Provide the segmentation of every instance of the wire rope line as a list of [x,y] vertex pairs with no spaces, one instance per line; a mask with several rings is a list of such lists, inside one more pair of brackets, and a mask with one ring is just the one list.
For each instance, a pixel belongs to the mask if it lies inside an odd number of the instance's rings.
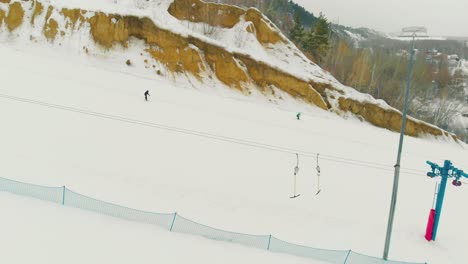
[[1,94],[0,97],[21,102],[39,105],[46,107],[53,108],[86,115],[107,119],[129,123],[157,128],[165,130],[198,136],[245,145],[260,148],[277,151],[285,153],[293,153],[291,154],[301,153],[305,156],[307,156],[307,152],[279,146],[272,145],[251,141],[245,140],[213,134],[170,126],[128,118],[112,115],[76,108],[54,104],[33,100]]
[[[177,127],[171,126],[129,118],[82,109],[35,100],[3,94],[0,93],[0,98],[51,108],[90,116],[100,118],[122,122],[165,130],[178,133],[201,137],[231,143],[278,152],[290,154],[299,154],[306,157],[312,158],[316,158],[318,153],[274,145],[231,137]],[[345,164],[369,168],[388,171],[393,171],[393,166],[386,164],[347,158],[324,154],[320,154],[321,159],[332,162]],[[413,172],[419,172],[425,175],[426,171],[409,168],[402,168],[402,170],[405,174],[422,175]]]

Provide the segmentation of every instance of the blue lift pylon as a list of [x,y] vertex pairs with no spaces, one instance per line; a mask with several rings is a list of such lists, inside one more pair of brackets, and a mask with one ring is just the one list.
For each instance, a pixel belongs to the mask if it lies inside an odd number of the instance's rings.
[[437,199],[435,213],[435,217],[433,226],[432,231],[432,240],[435,241],[437,233],[445,194],[448,178],[453,178],[452,184],[458,187],[462,185],[460,179],[463,177],[468,178],[468,174],[461,170],[453,166],[452,162],[449,160],[445,160],[443,168],[433,162],[427,161],[426,163],[431,166],[431,171],[427,173],[427,176],[434,178],[440,176],[442,177],[441,182],[439,188],[437,192]]

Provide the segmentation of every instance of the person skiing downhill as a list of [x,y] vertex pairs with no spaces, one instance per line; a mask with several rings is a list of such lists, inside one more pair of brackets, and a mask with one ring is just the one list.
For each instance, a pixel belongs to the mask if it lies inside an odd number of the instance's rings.
[[148,96],[150,96],[149,91],[148,89],[144,94],[145,98],[145,101],[148,101]]
[[298,121],[299,120],[300,120],[301,113],[299,111],[296,116]]

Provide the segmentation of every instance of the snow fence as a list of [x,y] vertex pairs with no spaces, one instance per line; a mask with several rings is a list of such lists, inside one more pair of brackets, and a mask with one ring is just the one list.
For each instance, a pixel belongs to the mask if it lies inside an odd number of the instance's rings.
[[48,187],[25,183],[7,179],[0,177],[0,191],[8,192],[19,195],[31,197],[68,206],[91,211],[102,214],[127,220],[149,224],[161,227],[171,232],[175,232],[201,236],[213,240],[241,244],[245,246],[257,248],[279,253],[284,253],[316,260],[325,263],[344,264],[423,264],[417,263],[385,260],[378,258],[356,253],[350,250],[335,250],[321,249],[304,246],[291,243],[281,240],[271,235],[255,235],[232,232],[213,228],[193,221],[183,217],[176,213],[166,214],[143,211],[109,203],[79,194],[70,190],[65,187]]

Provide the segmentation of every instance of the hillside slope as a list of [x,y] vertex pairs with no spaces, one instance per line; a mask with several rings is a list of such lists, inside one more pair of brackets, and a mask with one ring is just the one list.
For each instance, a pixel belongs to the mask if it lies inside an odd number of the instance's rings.
[[[382,101],[375,100],[371,96],[358,93],[353,89],[342,85],[329,74],[310,61],[264,16],[255,9],[243,9],[226,5],[207,3],[197,0],[167,0],[139,1],[124,0],[95,2],[90,0],[82,1],[35,0],[33,1],[3,0],[0,7],[1,38],[33,43],[48,42],[51,48],[66,47],[73,52],[79,52],[87,56],[117,56],[135,67],[144,67],[155,74],[163,75],[179,84],[186,83],[197,89],[204,89],[208,86],[233,88],[245,95],[260,94],[272,101],[281,102],[283,98],[280,91],[317,107],[343,115],[350,113],[361,117],[372,124],[398,132],[402,121],[400,112],[390,107]],[[438,128],[411,118],[408,122],[407,134],[413,136],[435,135],[457,140],[456,137]]]
[[[381,257],[388,215],[398,135],[355,120],[345,120],[335,115],[301,103],[284,93],[284,104],[274,106],[260,96],[252,103],[234,90],[225,89],[222,96],[182,88],[144,68],[128,68],[120,57],[89,58],[64,50],[16,42],[0,43],[2,78],[0,89],[0,113],[1,132],[0,143],[1,177],[47,186],[66,186],[74,191],[108,202],[147,211],[169,213],[176,211],[185,217],[215,228],[250,234],[272,234],[287,241],[312,247],[354,251],[376,257]],[[450,159],[461,168],[468,168],[466,145],[448,144],[444,141],[407,137],[405,141],[396,218],[390,254],[391,259],[438,264],[464,264],[468,256],[464,250],[468,237],[467,230],[459,224],[468,221],[468,215],[460,203],[468,199],[467,185],[457,188],[448,186],[437,242],[427,243],[423,237],[428,213],[432,203],[435,180],[425,176],[427,169],[426,160],[437,162]],[[21,205],[2,195],[2,204],[11,209],[2,211],[13,225],[1,225],[2,242],[14,250],[21,243],[21,252],[42,253],[67,244],[54,240],[65,235],[79,245],[79,254],[68,247],[62,252],[78,255],[77,260],[86,260],[88,256],[102,256],[91,241],[103,241],[98,225],[88,213],[66,210],[63,214],[31,202]],[[210,257],[209,250],[219,247],[195,238],[186,244],[179,240],[184,238],[160,235],[157,229],[140,240],[136,236],[129,251],[124,250],[128,240],[114,247],[112,259],[128,260],[131,254],[141,254],[142,264],[148,258],[147,243],[160,243],[161,248],[171,250],[173,241],[182,247],[176,253],[181,255],[192,242],[202,255],[193,256],[194,261],[206,258],[206,263],[219,263],[218,259]],[[107,233],[122,232],[123,238],[148,232],[149,228],[137,226],[99,216],[101,223],[120,226],[103,230]],[[282,261],[282,256],[260,256],[249,250],[220,246],[227,251],[221,255],[244,254],[247,262],[258,259]],[[299,153],[298,199],[289,199],[293,192],[293,173],[296,162],[295,153]],[[318,152],[321,171],[321,193],[317,196],[316,156]],[[29,221],[46,221],[40,227],[51,232],[44,238],[38,230],[27,232],[38,225]],[[63,258],[37,257],[38,263],[63,263]],[[144,102],[143,91],[151,87],[151,102]],[[75,231],[89,226],[97,228],[77,235]],[[165,255],[152,246],[152,253],[164,260]],[[4,253],[20,263],[29,253],[15,259],[15,254]],[[301,121],[294,119],[297,108],[304,113]],[[73,226],[55,221],[73,221]],[[138,49],[129,47],[128,51],[137,53]],[[281,263],[297,261],[294,257]],[[101,114],[113,115],[113,120]],[[41,218],[31,218],[38,212]],[[110,249],[104,246],[104,255]],[[90,221],[81,222],[82,216]],[[23,237],[27,242],[18,242]]]

